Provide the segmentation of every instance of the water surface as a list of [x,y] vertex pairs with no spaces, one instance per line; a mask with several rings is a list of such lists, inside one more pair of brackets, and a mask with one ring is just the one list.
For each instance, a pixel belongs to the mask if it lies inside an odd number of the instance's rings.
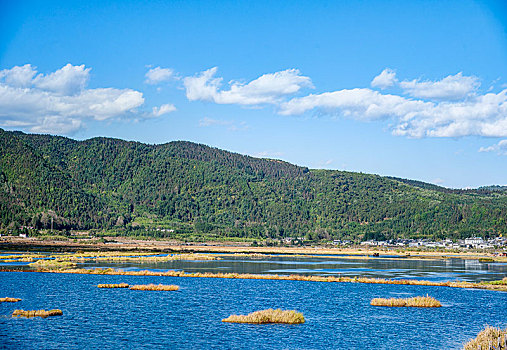
[[[507,327],[507,293],[489,291],[423,286],[357,284],[349,283],[325,283],[297,281],[185,278],[158,276],[112,276],[15,272],[0,272],[0,295],[22,298],[20,303],[0,303],[0,347],[12,349],[107,349],[168,348],[193,349],[459,349],[464,341],[475,336],[486,324]],[[251,325],[222,323],[221,319],[233,314],[243,314],[269,307],[298,310],[305,315],[306,323],[299,325]],[[372,307],[368,302],[375,297],[406,297],[428,294],[443,302],[443,307],[433,309]],[[182,288],[175,292],[132,291],[127,289],[98,289],[97,283],[121,283],[135,284],[154,283],[177,284]],[[12,319],[7,316],[16,308],[31,309],[62,309],[64,316],[44,319]]]

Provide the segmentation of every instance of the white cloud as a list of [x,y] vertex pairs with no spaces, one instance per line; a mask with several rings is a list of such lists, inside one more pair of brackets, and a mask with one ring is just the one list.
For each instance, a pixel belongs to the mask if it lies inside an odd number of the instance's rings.
[[319,94],[313,94],[299,98],[294,98],[287,102],[280,105],[280,113],[286,115],[301,114],[309,110],[316,108],[332,113],[337,111],[343,113],[343,115],[357,119],[370,120],[384,118],[394,115],[401,117],[412,111],[423,109],[428,102],[408,100],[400,96],[388,94],[382,94],[367,88],[358,88],[354,89],[347,89]]
[[283,152],[277,151],[260,151],[262,152],[253,153],[252,155],[253,157],[262,158],[277,159],[283,156],[284,154]]
[[0,70],[0,79],[3,79],[5,82],[7,84],[14,87],[29,87],[32,85],[32,81],[37,72],[30,64],[26,64],[23,66],[16,66],[11,69]]
[[199,127],[207,127],[217,125],[230,125],[231,123],[231,121],[219,120],[206,117],[205,117],[199,120]]
[[217,66],[192,77],[187,77],[183,79],[187,98],[191,101],[197,100],[210,101],[220,104],[229,104],[250,105],[273,104],[279,103],[284,96],[295,94],[303,87],[313,87],[310,78],[300,75],[299,70],[291,69],[263,75],[247,84],[234,81],[231,81],[229,90],[221,90],[220,87],[223,79],[214,77],[217,71]]
[[90,67],[68,65],[47,75],[37,73],[35,67],[28,65],[0,71],[0,126],[18,125],[35,132],[72,133],[84,125],[83,119],[89,118],[100,121],[120,116],[133,111],[144,103],[143,93],[134,90],[109,88],[85,89],[89,78]]
[[405,81],[400,82],[400,87],[409,95],[416,98],[451,101],[460,100],[465,98],[476,92],[480,85],[479,79],[474,76],[463,76],[461,72],[454,75],[450,75],[438,81],[421,81],[417,80]]
[[66,118],[59,116],[48,116],[39,119],[39,123],[29,129],[31,132],[38,133],[48,133],[67,134],[71,134],[79,129],[83,126],[81,120],[73,118]]
[[500,141],[496,144],[488,147],[481,147],[479,150],[479,152],[495,152],[499,154],[500,155],[506,155],[507,157],[507,139],[505,139]]
[[46,76],[39,74],[33,81],[34,85],[39,89],[59,93],[65,95],[72,95],[81,92],[85,87],[89,79],[89,73],[92,68],[87,68],[83,65],[77,66],[73,66],[70,64],[67,65]]
[[238,123],[238,122],[230,120],[226,120],[214,119],[206,117],[205,117],[201,119],[200,118],[198,126],[200,127],[204,127],[221,126],[227,127],[227,129],[231,131],[235,131],[248,130],[249,126],[243,121]]
[[395,71],[391,69],[387,68],[386,68],[377,76],[372,80],[371,85],[372,87],[377,88],[384,89],[395,86],[397,84],[397,80]]
[[388,119],[392,123],[393,129],[393,134],[414,137],[455,137],[472,135],[502,137],[507,136],[507,89],[497,93],[477,94],[468,95],[463,101],[429,101],[418,99],[412,99],[393,94],[385,94],[366,88],[356,88],[305,96],[305,97],[294,98],[280,105],[279,114],[290,115],[301,114],[314,109],[318,109],[325,113],[338,114],[360,120]]
[[325,113],[366,121],[375,120],[384,120],[390,125],[393,134],[416,138],[425,137],[456,137],[473,135],[492,137],[507,137],[507,89],[496,92],[481,92],[479,78],[458,73],[435,81],[405,80],[399,81],[394,70],[386,68],[371,82],[372,87],[378,88],[397,87],[402,89],[401,93],[388,94],[368,88],[357,88],[326,92],[299,97],[293,97],[305,87],[313,87],[310,77],[301,76],[298,70],[292,69],[264,75],[248,83],[230,82],[228,88],[222,88],[223,79],[216,76],[217,68],[215,67],[183,80],[187,97],[191,101],[198,100],[209,101],[219,104],[253,105],[274,104],[278,109],[278,113],[284,115],[296,115],[315,110]]
[[440,178],[436,178],[431,181],[431,182],[437,185],[441,185],[445,183],[445,180],[444,180]]
[[159,107],[153,107],[152,112],[153,116],[157,117],[176,111],[176,107],[172,104],[164,104]]
[[169,68],[165,68],[157,67],[149,70],[145,75],[146,78],[145,83],[152,84],[154,85],[163,82],[171,80],[174,76],[174,71]]

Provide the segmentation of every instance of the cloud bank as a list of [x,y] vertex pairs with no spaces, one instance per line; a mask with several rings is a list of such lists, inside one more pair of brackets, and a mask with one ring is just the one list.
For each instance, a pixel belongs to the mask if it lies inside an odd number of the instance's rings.
[[76,66],[69,64],[47,75],[38,72],[34,66],[27,64],[23,66],[18,66],[0,71],[0,126],[21,126],[32,132],[70,134],[82,127],[85,119],[90,119],[102,121],[117,117],[133,111],[144,103],[144,98],[141,92],[130,89],[100,88],[92,89],[85,88],[89,79],[90,67],[86,69],[84,65]]
[[[311,79],[302,75],[298,69],[290,69],[274,73],[265,74],[247,83],[231,81],[228,88],[222,88],[224,78],[216,77],[217,67],[183,79],[187,98],[191,101],[201,100],[222,104],[234,104],[242,106],[258,106],[273,105],[280,115],[299,115],[312,111],[317,111],[321,114],[346,117],[362,121],[385,120],[390,127],[393,134],[415,138],[430,137],[459,137],[472,135],[490,137],[507,137],[507,89],[497,92],[480,92],[481,83],[478,77],[467,76],[460,72],[435,81],[415,79],[411,80],[400,80],[394,70],[387,68],[372,80],[371,87],[360,87],[300,96],[304,88],[314,88]],[[383,91],[389,88],[389,94]]]
[[507,137],[507,89],[494,93],[479,93],[480,82],[478,78],[473,76],[465,76],[461,73],[449,76],[437,81],[423,81],[415,80],[398,82],[394,72],[386,69],[378,76],[374,78],[371,85],[383,89],[390,87],[398,87],[402,93],[388,94],[367,88],[346,89],[294,98],[280,105],[279,113],[285,115],[295,115],[319,108],[322,113],[337,114],[359,120],[372,120],[385,119],[390,121],[393,134],[417,138],[424,137],[456,137],[474,135],[492,137]]

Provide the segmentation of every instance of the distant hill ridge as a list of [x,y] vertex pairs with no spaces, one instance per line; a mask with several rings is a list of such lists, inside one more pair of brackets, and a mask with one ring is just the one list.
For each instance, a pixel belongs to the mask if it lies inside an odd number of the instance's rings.
[[197,234],[221,236],[272,238],[303,236],[309,239],[431,237],[437,238],[498,235],[507,231],[507,193],[504,186],[490,186],[472,190],[454,190],[418,181],[332,170],[313,170],[277,160],[256,158],[185,141],[178,141],[157,145],[101,137],[82,141],[56,136],[8,132],[0,129],[0,230],[23,226],[48,227],[52,217],[55,227],[67,229],[110,228],[130,234],[138,230],[140,221],[163,222],[178,222],[188,226]]

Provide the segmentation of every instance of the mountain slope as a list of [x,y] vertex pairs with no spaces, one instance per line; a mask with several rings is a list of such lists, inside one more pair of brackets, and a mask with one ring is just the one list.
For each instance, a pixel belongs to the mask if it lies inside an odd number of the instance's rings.
[[[39,218],[52,211],[70,228],[110,228],[131,231],[140,219],[175,221],[191,224],[196,231],[213,232],[217,235],[263,237],[307,236],[312,239],[345,237],[386,238],[425,236],[442,237],[463,237],[477,234],[493,235],[507,231],[507,193],[503,191],[455,191],[415,181],[331,170],[312,170],[276,160],[254,158],[188,142],[177,141],[158,146],[107,138],[97,138],[81,141],[46,135],[34,135],[1,130],[0,135],[2,141],[0,170],[5,179],[2,186],[1,227],[12,226],[35,222],[39,227],[44,225]],[[11,191],[9,186],[16,186],[16,191]]]

